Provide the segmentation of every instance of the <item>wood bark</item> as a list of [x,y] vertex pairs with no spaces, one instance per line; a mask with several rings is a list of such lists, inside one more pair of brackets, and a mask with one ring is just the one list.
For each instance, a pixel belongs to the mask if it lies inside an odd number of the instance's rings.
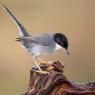
[[41,64],[40,66],[42,70],[47,72],[49,73],[40,73],[37,68],[38,67],[33,67],[30,72],[30,79],[27,91],[22,95],[95,95],[95,82],[91,82],[83,83],[82,84],[74,82],[70,80],[65,76],[63,71],[64,67],[64,64],[60,63],[62,62],[56,61],[58,62],[54,62],[51,64]]

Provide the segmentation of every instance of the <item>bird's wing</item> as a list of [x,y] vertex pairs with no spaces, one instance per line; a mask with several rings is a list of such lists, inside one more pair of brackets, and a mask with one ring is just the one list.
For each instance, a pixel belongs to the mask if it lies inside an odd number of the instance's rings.
[[10,10],[5,6],[6,5],[2,3],[2,6],[3,8],[9,15],[16,24],[19,30],[20,34],[20,36],[29,36],[28,32],[27,31],[24,26],[20,23]]
[[21,41],[26,43],[33,44],[41,45],[48,46],[52,44],[53,40],[53,39],[52,35],[48,34],[43,34],[34,36],[26,37],[17,38],[17,41]]

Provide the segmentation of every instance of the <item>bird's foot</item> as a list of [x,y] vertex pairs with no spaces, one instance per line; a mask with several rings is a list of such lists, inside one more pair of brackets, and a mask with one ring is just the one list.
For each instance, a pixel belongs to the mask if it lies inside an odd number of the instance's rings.
[[35,70],[35,72],[43,74],[49,74],[49,72],[45,71],[43,71]]

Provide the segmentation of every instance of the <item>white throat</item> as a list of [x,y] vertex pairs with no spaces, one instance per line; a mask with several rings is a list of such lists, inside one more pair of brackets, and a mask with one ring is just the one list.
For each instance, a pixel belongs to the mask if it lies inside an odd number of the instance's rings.
[[56,43],[56,47],[55,50],[63,49],[62,48],[62,47]]

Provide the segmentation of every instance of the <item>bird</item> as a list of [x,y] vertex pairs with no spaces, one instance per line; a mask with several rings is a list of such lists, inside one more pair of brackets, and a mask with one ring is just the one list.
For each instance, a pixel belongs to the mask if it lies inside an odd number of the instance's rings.
[[20,35],[17,39],[16,37],[16,41],[17,41],[21,42],[22,46],[31,54],[36,65],[38,69],[42,74],[43,72],[44,71],[40,68],[39,63],[38,61],[37,63],[37,59],[39,59],[40,61],[39,55],[44,55],[52,53],[60,49],[64,48],[67,52],[68,56],[69,55],[68,48],[69,44],[68,43],[68,39],[65,34],[59,32],[55,33],[45,33],[37,34],[33,35],[33,34],[30,35],[26,29],[21,23],[14,15],[7,7],[5,4],[2,4],[4,11],[6,11],[6,13],[10,16],[17,26],[19,31],[19,35]]

